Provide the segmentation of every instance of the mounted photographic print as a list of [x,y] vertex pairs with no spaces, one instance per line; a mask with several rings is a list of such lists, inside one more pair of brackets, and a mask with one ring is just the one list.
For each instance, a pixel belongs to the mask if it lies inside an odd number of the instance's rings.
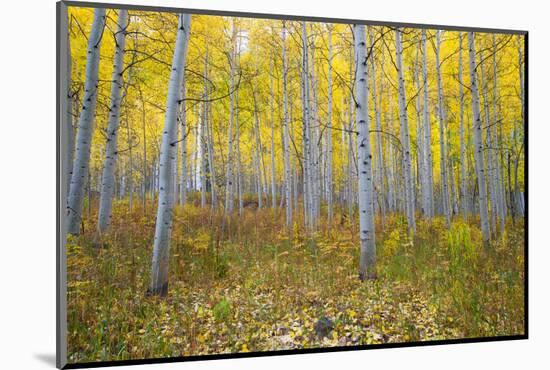
[[61,2],[58,6],[58,367],[65,368],[470,342],[527,338],[527,32],[352,20],[166,8]]

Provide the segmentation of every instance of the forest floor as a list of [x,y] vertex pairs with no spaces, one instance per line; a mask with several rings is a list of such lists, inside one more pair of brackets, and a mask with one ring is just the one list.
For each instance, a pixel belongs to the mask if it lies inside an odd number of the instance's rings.
[[[145,294],[149,281],[155,222],[152,202],[146,213],[137,204],[130,213],[127,201],[119,201],[114,204],[113,224],[102,240],[103,248],[94,248],[95,212],[93,206],[82,236],[68,238],[68,356],[71,363],[258,351],[513,335],[524,334],[524,221],[507,222],[505,232],[487,248],[482,246],[478,220],[456,218],[449,229],[442,218],[435,218],[431,223],[419,218],[415,239],[408,238],[405,218],[397,214],[376,220],[378,280],[361,283],[358,278],[358,226],[337,212],[332,225],[321,219],[318,232],[309,239],[298,221],[288,233],[284,226],[284,211],[246,209],[242,216],[227,217],[193,205],[176,207],[172,238],[169,293],[167,298],[149,297]],[[319,336],[319,319],[329,324]]]

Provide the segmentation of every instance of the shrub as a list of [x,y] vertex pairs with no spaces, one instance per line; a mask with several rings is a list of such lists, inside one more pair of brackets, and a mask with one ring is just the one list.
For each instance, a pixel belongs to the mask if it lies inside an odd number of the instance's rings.
[[218,321],[224,321],[229,318],[230,312],[231,314],[231,305],[228,300],[224,299],[223,297],[221,301],[220,301],[214,306],[213,311],[214,318]]

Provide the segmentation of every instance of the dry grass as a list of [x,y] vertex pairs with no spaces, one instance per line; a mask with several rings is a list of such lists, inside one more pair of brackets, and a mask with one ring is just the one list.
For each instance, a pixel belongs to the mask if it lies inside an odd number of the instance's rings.
[[[114,204],[113,226],[103,238],[104,249],[93,248],[96,213],[93,208],[82,235],[68,241],[68,337],[70,362],[132,359],[217,353],[363,344],[523,334],[524,264],[523,223],[507,224],[506,232],[487,249],[482,248],[477,220],[455,220],[449,230],[439,217],[431,223],[419,219],[417,234],[413,241],[406,235],[406,222],[400,215],[386,217],[384,229],[377,218],[378,280],[360,284],[357,276],[358,254],[357,226],[337,212],[333,224],[321,219],[318,232],[309,239],[299,218],[290,231],[284,229],[284,212],[248,207],[242,216],[228,217],[193,204],[175,210],[171,255],[169,298],[145,297],[148,283],[155,223],[152,203],[146,214],[138,207],[129,213],[126,200]],[[321,316],[332,321],[332,329],[323,338],[316,335],[314,325]]]

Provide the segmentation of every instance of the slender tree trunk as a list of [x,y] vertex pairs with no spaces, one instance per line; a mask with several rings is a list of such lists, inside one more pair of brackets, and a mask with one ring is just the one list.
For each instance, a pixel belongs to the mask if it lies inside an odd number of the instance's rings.
[[459,86],[460,112],[460,148],[461,184],[460,189],[461,195],[460,199],[462,215],[464,219],[466,219],[468,210],[468,204],[469,202],[466,184],[466,148],[464,128],[464,100],[463,83],[462,44],[463,34],[459,32],[459,68],[458,72]]
[[290,145],[288,101],[287,91],[288,89],[288,73],[286,49],[286,21],[282,20],[283,27],[282,32],[282,58],[283,80],[283,92],[284,126],[284,139],[283,144],[284,148],[285,179],[284,183],[285,189],[286,222],[287,229],[288,228],[292,227],[293,221],[292,222],[293,214],[293,206],[291,198],[291,187],[292,183],[290,157]]
[[312,223],[314,228],[317,227],[319,216],[320,218],[320,162],[319,145],[320,141],[318,103],[317,95],[318,85],[315,70],[315,34],[311,23],[313,38],[311,44],[310,71],[311,103],[310,101],[311,113],[310,120],[313,124],[311,128],[311,155],[310,159],[311,163],[311,184],[313,201],[312,204]]
[[[353,115],[354,97],[352,92],[350,89],[349,102],[348,129],[348,169],[347,167],[348,174],[347,178],[348,182],[347,187],[348,215],[349,213],[350,222],[353,218],[353,208],[354,204],[353,183],[353,162],[354,158],[353,147],[354,142],[352,134],[353,132]],[[354,59],[353,52],[350,48],[350,53],[349,62],[350,66],[349,71],[350,82],[350,86],[352,85],[354,80],[353,71]]]
[[216,210],[218,206],[217,185],[217,179],[214,154],[213,139],[213,121],[212,117],[211,104],[208,102],[206,106],[207,114],[206,126],[207,130],[207,139],[206,143],[207,147],[209,174],[210,185],[211,195],[211,209]]
[[271,54],[270,59],[270,115],[271,137],[271,148],[270,152],[271,160],[271,205],[272,209],[276,209],[276,181],[275,148],[274,135],[275,137],[274,122],[274,102],[273,71],[274,65],[273,61],[273,57]]
[[487,171],[489,191],[490,230],[494,233],[496,233],[497,216],[499,214],[495,173],[494,147],[491,132],[491,124],[489,102],[487,87],[488,83],[483,60],[483,53],[480,53],[480,84],[482,88],[483,103],[484,105],[486,137],[487,157]]
[[256,144],[255,153],[256,179],[256,184],[258,199],[258,208],[263,208],[263,195],[262,178],[261,155],[262,157],[261,142],[260,130],[259,113],[256,81],[254,81],[253,95],[254,113],[254,133]]
[[[524,88],[523,49],[524,46],[521,41],[524,36],[518,34],[517,38],[518,58],[519,88],[519,94],[521,109],[521,126],[523,129],[525,122]],[[519,191],[519,187],[516,174],[513,189],[512,187],[512,181],[511,172],[512,162],[511,155],[509,152],[508,157],[508,171],[510,199],[510,203],[512,220],[515,221],[516,214],[520,214],[518,207],[517,194]],[[512,145],[516,146],[516,127],[512,126],[511,139]],[[519,159],[519,154],[516,159],[515,164]]]
[[111,222],[112,212],[112,204],[114,193],[114,171],[118,156],[118,151],[117,147],[120,116],[121,96],[123,85],[124,52],[126,35],[126,29],[128,21],[128,14],[127,10],[120,10],[117,23],[117,30],[115,38],[115,49],[111,90],[109,114],[107,129],[106,149],[102,180],[98,221],[98,229],[99,233],[104,233]]
[[475,168],[478,181],[479,201],[479,209],[481,222],[482,236],[484,243],[488,244],[490,240],[490,234],[486,188],[486,184],[484,164],[484,154],[482,136],[482,131],[479,92],[477,77],[476,53],[474,36],[474,32],[468,32],[469,56],[470,77],[472,100],[472,111],[473,133],[474,148]]
[[421,97],[420,90],[421,92],[420,79],[420,65],[419,61],[420,43],[416,49],[416,61],[414,71],[414,79],[418,93],[415,99],[416,117],[416,139],[417,165],[416,167],[418,192],[416,197],[418,206],[422,209],[422,215],[426,215],[424,198],[425,199],[426,180],[424,174],[423,167],[425,161],[423,157],[424,150],[423,137],[423,132],[421,104]]
[[327,210],[328,221],[331,222],[333,218],[333,162],[332,125],[333,103],[332,71],[332,61],[333,57],[332,44],[332,26],[327,24],[328,38],[328,71],[327,75],[328,93],[327,124],[326,144],[327,146],[326,162],[327,166],[326,180]]
[[133,206],[134,183],[133,166],[134,166],[133,161],[133,135],[131,134],[129,120],[129,114],[127,104],[125,107],[125,119],[126,127],[128,142],[129,150],[128,148],[129,154],[129,164],[128,168],[129,172],[128,177],[129,199],[129,209],[131,213]]
[[70,31],[67,34],[67,76],[66,83],[67,103],[65,127],[66,137],[66,144],[68,157],[65,170],[67,177],[65,187],[65,194],[68,195],[70,190],[70,185],[72,173],[74,153],[74,140],[73,115],[73,104],[74,106],[73,95],[71,90],[72,80],[72,60],[70,44]]
[[308,69],[308,44],[306,22],[302,22],[302,102],[303,108],[302,112],[303,130],[303,143],[304,193],[304,213],[305,223],[308,230],[312,232],[313,226],[313,205],[311,163],[311,148],[310,131],[309,92]]
[[441,31],[436,32],[436,51],[435,55],[436,59],[437,84],[438,88],[438,107],[440,143],[440,161],[441,183],[443,210],[444,215],[446,219],[447,225],[449,225],[451,220],[451,212],[449,198],[449,186],[447,170],[447,156],[445,142],[445,127],[444,106],[442,86],[441,68],[440,61],[441,37]]
[[141,104],[141,116],[142,124],[143,152],[142,183],[142,202],[143,214],[145,215],[147,210],[146,209],[147,185],[148,181],[147,149],[146,121],[146,113],[145,102],[141,88],[138,88]]
[[[206,172],[205,147],[205,109],[206,103],[203,103],[201,108],[199,110],[199,126],[197,140],[197,147],[198,153],[197,153],[199,176],[198,176],[200,185],[201,197],[201,208],[204,208],[206,205]],[[206,100],[206,93],[205,95],[204,95]]]
[[180,107],[180,119],[181,123],[180,128],[180,167],[179,190],[179,205],[182,206],[186,203],[187,193],[187,183],[188,179],[187,166],[187,138],[188,134],[187,129],[186,98],[186,80],[184,77],[182,85],[182,97]]
[[105,9],[95,9],[93,24],[88,39],[88,43],[86,67],[86,76],[84,89],[83,104],[79,119],[75,153],[68,199],[67,214],[67,232],[70,234],[79,234],[81,221],[82,209],[86,179],[89,171],[90,151],[93,131],[96,106],[98,83],[98,77],[101,41],[105,24]]
[[181,98],[180,93],[183,82],[191,21],[191,16],[187,14],[180,14],[179,18],[175,50],[174,51],[167,98],[165,122],[160,153],[160,184],[152,262],[151,283],[148,293],[155,295],[166,296],[168,291],[169,253],[172,224],[173,190],[173,159],[177,155],[173,144],[177,139],[177,113]]
[[497,52],[496,38],[496,34],[493,34],[493,123],[489,129],[489,133],[492,133],[492,138],[493,148],[489,149],[493,152],[493,158],[494,160],[493,165],[495,168],[495,175],[498,206],[500,222],[500,229],[502,234],[504,232],[506,217],[506,207],[503,183],[502,178],[500,162],[501,157],[499,154],[500,150],[500,146],[498,142],[497,129],[499,128],[498,111],[498,106],[497,102],[498,98],[498,88],[497,65],[497,60],[496,56]]
[[376,278],[376,256],[375,241],[374,218],[374,201],[372,171],[372,158],[370,144],[369,122],[368,83],[368,68],[367,51],[365,29],[364,25],[353,25],[355,45],[356,63],[355,95],[357,99],[356,108],[356,120],[359,134],[358,137],[358,157],[359,173],[358,180],[359,192],[360,240],[361,248],[360,257],[359,276],[361,280]]
[[201,206],[203,209],[206,205],[206,200],[207,180],[206,167],[207,163],[206,156],[206,128],[208,117],[208,104],[206,100],[208,99],[208,75],[207,77],[208,69],[208,46],[205,53],[204,68],[204,101],[202,105],[201,123],[200,130],[200,150],[201,180]]
[[[297,214],[299,205],[299,174],[298,174],[296,161],[298,160],[298,155],[297,151],[293,151],[294,155],[290,156],[291,165],[290,163],[291,168],[292,190],[293,204],[293,214]],[[290,148],[290,143],[294,143],[294,123],[293,118],[294,118],[293,111],[293,101],[292,88],[287,91],[289,96],[288,100],[289,104],[289,120],[290,124],[289,131],[289,146]],[[288,68],[287,71],[288,74]]]
[[[340,201],[342,208],[345,206],[347,198],[347,175],[346,177],[347,169],[347,165],[346,161],[342,159],[341,164],[340,194]],[[340,129],[341,133],[341,148],[343,154],[347,144],[346,137],[347,139],[346,129],[347,131],[347,119],[345,109],[341,108],[341,125]],[[344,96],[342,93],[341,102],[341,106],[344,107],[346,105]]]
[[234,109],[234,84],[235,62],[237,52],[235,49],[236,44],[237,30],[232,19],[232,33],[231,38],[230,65],[229,84],[230,91],[229,100],[230,98],[229,113],[229,121],[227,145],[228,147],[228,154],[226,168],[226,189],[225,212],[229,214],[233,212],[234,204],[234,195],[233,188],[234,190],[233,161],[233,131]]
[[381,131],[382,131],[381,124],[382,91],[383,68],[384,60],[384,56],[382,53],[382,72],[378,89],[377,86],[377,78],[374,58],[371,56],[371,62],[372,72],[371,76],[372,84],[372,97],[374,104],[376,132],[375,131],[376,143],[376,159],[377,169],[375,178],[376,180],[376,193],[382,219],[382,223],[384,223],[385,215],[386,211],[385,207],[384,192],[384,159],[383,155]]
[[431,145],[431,126],[429,106],[429,90],[428,85],[427,62],[426,34],[426,30],[422,30],[422,43],[423,65],[423,79],[424,101],[423,105],[424,123],[424,151],[423,155],[424,159],[424,176],[426,184],[426,188],[424,190],[425,198],[424,200],[426,212],[426,216],[431,219],[434,215],[433,179],[433,163]]
[[[395,157],[393,144],[390,143],[387,147],[388,151],[388,160],[389,164],[388,169],[388,203],[389,207],[392,212],[396,212],[397,208],[397,202],[396,181],[395,179],[397,176],[394,165],[395,161]],[[394,131],[393,127],[394,123],[393,108],[393,102],[392,95],[388,89],[389,115],[388,127],[390,132],[393,136]]]
[[405,207],[407,215],[409,229],[412,235],[416,232],[414,201],[414,196],[412,176],[411,174],[412,170],[410,148],[410,141],[408,125],[407,105],[404,78],[403,77],[402,52],[401,31],[397,28],[395,32],[396,40],[396,55],[398,78],[399,101],[400,121],[400,127],[401,139],[403,150],[403,165],[405,185]]
[[241,164],[240,136],[240,127],[238,113],[239,112],[238,105],[239,100],[238,93],[238,89],[235,93],[235,114],[236,136],[237,163],[237,177],[238,195],[239,211],[239,215],[243,214],[244,205],[243,198],[243,182]]

